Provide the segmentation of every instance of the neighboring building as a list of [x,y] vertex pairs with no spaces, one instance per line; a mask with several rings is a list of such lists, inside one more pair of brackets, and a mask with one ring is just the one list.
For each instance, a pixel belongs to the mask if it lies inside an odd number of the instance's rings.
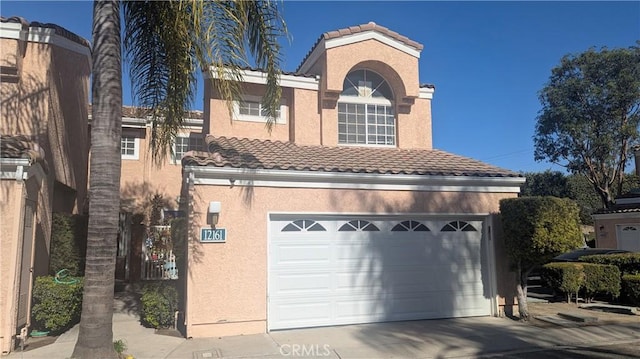
[[2,102],[0,109],[0,246],[0,347],[3,355],[12,350],[17,336],[22,330],[25,334],[30,323],[31,289],[34,276],[48,275],[52,212],[81,213],[86,211],[89,135],[86,120],[90,69],[91,65],[89,42],[54,24],[28,23],[20,18],[0,18],[0,91]]
[[[601,248],[614,248],[640,252],[640,188],[636,188],[625,194],[615,199],[615,204],[612,208],[600,210],[593,215],[596,235],[596,247]],[[634,147],[635,175],[640,176],[640,146]]]
[[194,337],[262,333],[267,330],[397,320],[499,315],[513,306],[512,276],[501,244],[499,221],[495,221],[500,199],[516,197],[525,179],[517,173],[432,148],[431,103],[435,86],[419,84],[419,59],[423,46],[378,24],[371,23],[323,33],[296,71],[281,75],[282,107],[271,132],[267,132],[260,102],[266,78],[261,71],[245,69],[243,100],[234,104],[234,115],[230,119],[225,103],[212,88],[213,74],[206,79],[203,127],[207,151],[191,151],[182,158],[183,174],[182,210],[190,222],[185,266],[180,273],[185,282],[185,336]]

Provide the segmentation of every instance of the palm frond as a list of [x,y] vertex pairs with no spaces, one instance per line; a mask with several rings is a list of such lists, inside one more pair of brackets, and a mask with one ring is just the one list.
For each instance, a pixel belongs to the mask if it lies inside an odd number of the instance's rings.
[[287,35],[286,27],[279,13],[277,3],[269,0],[249,1],[203,1],[199,0],[151,1],[138,1],[128,0],[123,2],[124,18],[124,51],[129,67],[134,98],[139,106],[147,108],[152,121],[150,146],[154,162],[159,165],[172,150],[172,142],[183,124],[183,115],[193,102],[196,91],[196,72],[199,66],[203,71],[211,71],[216,79],[212,83],[219,96],[226,101],[230,115],[232,115],[232,101],[241,98],[242,68],[250,66],[249,54],[258,67],[267,73],[266,91],[263,97],[263,105],[268,116],[267,128],[271,130],[280,106],[281,90],[278,85],[281,59],[281,50],[277,39]]

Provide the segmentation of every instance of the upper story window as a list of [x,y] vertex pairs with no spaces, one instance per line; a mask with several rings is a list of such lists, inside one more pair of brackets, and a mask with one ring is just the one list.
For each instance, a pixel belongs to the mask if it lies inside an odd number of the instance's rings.
[[121,136],[121,159],[138,160],[139,158],[139,148],[140,150],[139,138],[130,136]]
[[338,104],[338,144],[373,145],[396,146],[396,131],[395,116],[393,104],[393,97],[390,86],[381,76],[374,72],[362,69],[353,71],[347,75],[343,84],[343,89]]
[[175,137],[173,148],[173,154],[171,160],[173,164],[179,164],[184,154],[190,151],[204,151],[204,140],[201,134],[197,134],[193,136],[179,136]]
[[[261,97],[247,95],[243,95],[242,100],[234,102],[234,120],[240,121],[261,122],[267,122],[268,117],[266,112],[261,103]],[[286,123],[286,105],[281,105],[279,110],[276,115],[276,123],[281,124]]]

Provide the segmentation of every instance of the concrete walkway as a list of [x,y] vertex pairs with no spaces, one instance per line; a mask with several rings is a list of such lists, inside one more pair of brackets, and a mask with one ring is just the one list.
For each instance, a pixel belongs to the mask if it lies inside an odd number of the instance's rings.
[[[529,352],[559,346],[592,346],[603,344],[640,342],[640,320],[636,323],[565,327],[538,327],[504,318],[486,317],[383,323],[278,331],[266,334],[213,338],[202,338],[188,339],[156,334],[154,330],[142,327],[135,312],[135,305],[116,299],[113,327],[115,340],[122,339],[128,344],[127,352],[137,359],[149,359],[168,358],[175,359],[228,358],[289,358],[293,357],[322,358],[471,358],[503,353]],[[78,326],[58,337],[54,343],[23,352],[17,351],[10,354],[7,358],[41,358],[45,359],[70,358],[78,333]]]

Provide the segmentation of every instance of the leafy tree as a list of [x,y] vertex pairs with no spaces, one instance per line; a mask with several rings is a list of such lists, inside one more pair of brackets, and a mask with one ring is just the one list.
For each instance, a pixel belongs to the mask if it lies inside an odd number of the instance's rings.
[[567,177],[561,172],[548,170],[544,172],[530,172],[524,174],[526,181],[521,190],[521,195],[526,196],[552,196],[562,198],[569,197],[569,194],[567,184]]
[[595,190],[604,206],[608,208],[613,205],[615,196],[622,194],[623,174],[628,161],[631,146],[640,140],[640,134],[638,128],[640,124],[640,47],[634,46],[627,49],[603,49],[599,51],[592,49],[580,54],[564,56],[558,66],[553,69],[549,81],[539,93],[542,108],[538,116],[534,138],[536,160],[547,160],[567,168],[571,173],[584,175]]
[[570,200],[548,196],[546,197],[523,197],[500,200],[500,210],[502,218],[506,248],[507,252],[516,272],[517,295],[520,318],[527,321],[529,317],[527,302],[527,277],[534,268],[547,262],[556,255],[578,247],[582,244],[582,237],[579,224],[577,204]]
[[[225,99],[229,100],[236,96],[241,73],[239,66],[249,58],[247,51],[255,61],[256,66],[267,72],[267,90],[263,100],[269,116],[273,119],[279,104],[280,90],[278,86],[280,56],[277,38],[286,32],[276,5],[270,0],[242,1],[213,1],[184,0],[163,2],[143,1],[125,1],[123,10],[125,25],[125,51],[130,55],[133,86],[139,104],[148,107],[153,118],[152,147],[158,158],[165,154],[182,122],[182,116],[195,95],[194,74],[198,65],[205,70],[211,64],[217,69],[219,80],[216,85]],[[73,358],[118,358],[113,346],[112,315],[116,245],[119,215],[121,118],[122,100],[120,2],[116,0],[96,0],[93,7],[92,92],[92,119],[90,179],[90,195],[87,253],[80,330],[73,354]]]

